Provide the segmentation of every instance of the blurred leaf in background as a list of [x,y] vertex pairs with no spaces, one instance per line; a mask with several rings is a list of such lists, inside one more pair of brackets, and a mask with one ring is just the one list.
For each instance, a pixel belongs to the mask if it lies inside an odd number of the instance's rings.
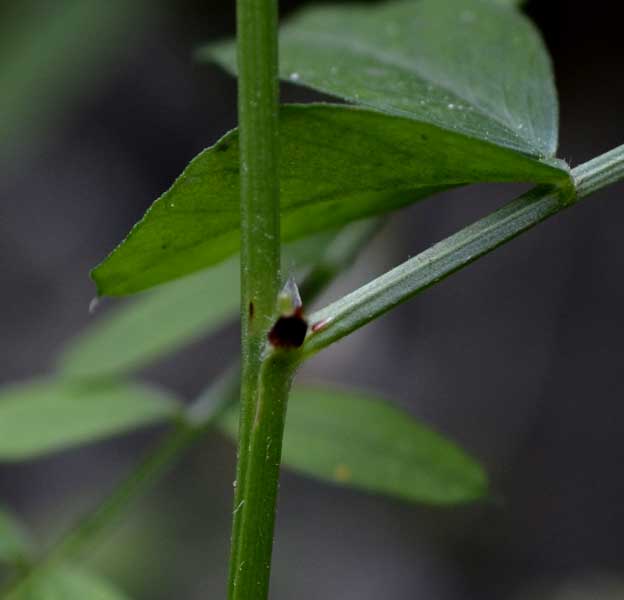
[[[487,494],[487,477],[482,467],[452,442],[422,425],[406,413],[392,406],[388,401],[374,397],[368,392],[351,392],[329,387],[295,387],[289,400],[283,449],[283,463],[286,467],[321,480],[400,498],[408,501],[442,505],[473,501]],[[237,406],[223,414],[219,426],[234,439],[238,430]]]
[[117,62],[123,62],[131,45],[149,26],[158,13],[160,2],[112,0],[60,0],[53,2],[38,0],[26,0],[18,2],[4,2],[0,8],[0,137],[0,159],[5,170],[17,156],[42,141],[53,126],[71,107],[71,100],[92,90],[113,70]]
[[128,600],[127,596],[107,582],[91,574],[79,569],[65,565],[57,565],[43,571],[35,578],[29,580],[8,595],[8,600]]
[[0,393],[0,461],[24,460],[65,448],[171,419],[179,412],[178,403],[168,394],[151,386],[126,383],[103,383],[84,385],[72,385],[68,383],[42,379],[3,387]]
[[4,509],[0,509],[0,562],[7,563],[20,563],[28,557],[32,549],[32,543],[26,530],[13,514]]

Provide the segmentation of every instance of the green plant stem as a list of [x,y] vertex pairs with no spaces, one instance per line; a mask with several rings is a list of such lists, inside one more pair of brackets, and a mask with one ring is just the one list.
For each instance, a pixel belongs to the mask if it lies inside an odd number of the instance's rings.
[[620,180],[624,179],[624,145],[621,145],[579,166],[572,171],[572,175],[574,179],[576,188],[577,198],[581,199],[607,186]]
[[576,188],[575,193],[565,190],[546,187],[537,187],[504,207],[456,233],[388,272],[312,315],[309,320],[314,324],[305,342],[303,351],[305,358],[310,356],[384,314],[398,305],[546,219],[571,206],[578,200],[624,177],[624,146],[620,146],[574,169],[572,175]]
[[[259,434],[276,435],[272,424],[256,422],[259,413],[279,426],[281,409],[258,411],[259,402],[274,403],[276,407],[285,406],[289,385],[271,385],[272,397],[265,396],[262,387],[263,365],[267,334],[275,317],[276,303],[280,286],[280,240],[278,154],[278,83],[277,0],[237,0],[237,43],[239,79],[238,105],[239,109],[241,212],[241,290],[242,368],[239,438],[235,499],[234,504],[228,597],[232,600],[256,598],[260,600],[267,596],[271,553],[271,544],[264,546],[265,556],[247,556],[251,526],[256,534],[272,538],[273,519],[263,519],[264,527],[260,533],[254,526],[260,515],[250,516],[247,512],[254,509],[254,503],[247,496],[247,482],[252,481],[252,494],[255,499],[255,484],[257,476],[266,485],[264,492],[267,497],[276,497],[268,486],[278,483],[256,471],[257,462],[254,454],[265,443],[256,439]],[[243,596],[241,590],[250,589],[252,580],[256,594]],[[284,382],[290,382],[290,375],[283,373]],[[249,478],[248,465],[255,468]]]
[[293,376],[297,366],[298,351],[271,349],[263,362],[260,374],[256,407],[248,446],[249,458],[244,485],[245,492],[234,510],[234,516],[240,518],[239,538],[234,540],[238,551],[231,566],[231,600],[253,599],[265,600],[268,596],[275,516],[281,459],[281,453],[287,401]]

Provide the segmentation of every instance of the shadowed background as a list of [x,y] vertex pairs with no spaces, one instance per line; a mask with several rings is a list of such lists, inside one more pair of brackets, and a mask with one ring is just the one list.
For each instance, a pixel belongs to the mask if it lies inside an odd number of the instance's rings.
[[[620,232],[624,216],[621,184],[598,194],[526,234],[315,358],[300,377],[373,388],[456,440],[485,463],[492,477],[496,500],[456,509],[429,509],[321,484],[285,472],[282,478],[272,588],[274,600],[356,599],[517,600],[537,598],[610,600],[624,595],[616,580],[624,578],[624,477],[622,348],[624,247]],[[233,1],[83,2],[82,15],[71,2],[32,1],[0,5],[0,326],[0,383],[48,372],[65,341],[90,322],[87,307],[95,291],[86,274],[119,240],[195,154],[236,124],[235,82],[217,67],[193,63],[192,52],[200,43],[234,33]],[[147,499],[87,559],[138,600],[225,598],[234,456],[232,445],[211,433]],[[617,4],[604,2],[596,11],[579,2],[531,2],[527,9],[542,31],[553,57],[561,104],[560,156],[575,165],[624,141],[624,85],[620,76],[624,48]],[[54,535],[110,488],[162,432],[153,429],[24,464],[0,466],[0,499],[20,514],[45,539]],[[497,185],[458,189],[399,212],[349,274],[328,292],[328,300],[366,281],[512,198],[522,188]],[[233,326],[142,373],[190,398],[221,371],[238,349],[238,328]],[[304,101],[320,97],[284,84],[283,100]],[[304,2],[281,2],[285,14]]]

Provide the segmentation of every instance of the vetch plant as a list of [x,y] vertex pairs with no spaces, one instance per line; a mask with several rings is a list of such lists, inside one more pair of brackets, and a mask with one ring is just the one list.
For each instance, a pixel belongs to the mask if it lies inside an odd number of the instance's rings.
[[[448,505],[478,500],[488,493],[487,477],[478,463],[457,446],[371,394],[328,387],[291,387],[299,367],[310,357],[528,229],[624,177],[624,145],[573,169],[556,157],[558,130],[557,100],[549,57],[536,30],[512,0],[397,0],[383,4],[310,7],[286,22],[278,35],[276,0],[238,0],[238,39],[200,49],[199,59],[216,61],[239,78],[239,127],[198,155],[113,252],[92,273],[99,296],[124,296],[160,286],[99,320],[66,347],[53,377],[6,387],[0,394],[0,460],[23,460],[156,422],[171,421],[171,429],[160,443],[103,503],[51,546],[35,553],[26,533],[8,514],[0,518],[0,560],[14,567],[5,598],[123,598],[122,593],[76,566],[86,549],[196,441],[215,427],[238,441],[228,600],[263,600],[268,597],[279,473],[282,465],[317,478],[415,502]],[[452,187],[489,182],[522,182],[536,185],[529,192],[325,307],[311,308],[321,291],[346,269],[384,223],[383,215]],[[187,407],[169,393],[132,380],[132,371],[216,329],[239,311],[242,328],[242,357]],[[278,78],[325,93],[336,102],[279,106]]]

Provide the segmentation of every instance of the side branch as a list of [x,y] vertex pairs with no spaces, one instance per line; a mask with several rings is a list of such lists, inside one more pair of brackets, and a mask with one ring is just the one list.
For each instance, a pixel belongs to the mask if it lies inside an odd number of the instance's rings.
[[303,348],[304,357],[310,356],[384,314],[396,306],[507,242],[523,232],[572,205],[578,200],[606,186],[624,178],[624,145],[576,168],[572,172],[575,188],[574,192],[553,187],[537,187],[500,209],[449,237],[330,305],[316,312],[310,317],[311,327]]

